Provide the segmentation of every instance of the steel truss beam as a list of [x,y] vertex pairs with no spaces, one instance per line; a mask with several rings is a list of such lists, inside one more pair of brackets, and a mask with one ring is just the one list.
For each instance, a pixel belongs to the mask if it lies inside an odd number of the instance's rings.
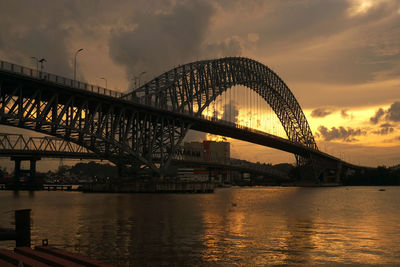
[[190,124],[172,116],[162,115],[154,111],[128,104],[117,98],[80,90],[78,92],[72,88],[58,86],[42,81],[34,81],[20,78],[16,79],[3,77],[0,81],[0,123],[6,125],[29,129],[40,132],[73,142],[120,166],[150,167],[156,173],[162,175],[172,158],[173,153],[180,144],[189,128]]
[[88,149],[66,140],[50,136],[38,137],[27,137],[20,134],[16,134],[0,133],[0,155],[5,156],[30,155],[38,155],[48,157],[56,157],[97,159],[99,156]]

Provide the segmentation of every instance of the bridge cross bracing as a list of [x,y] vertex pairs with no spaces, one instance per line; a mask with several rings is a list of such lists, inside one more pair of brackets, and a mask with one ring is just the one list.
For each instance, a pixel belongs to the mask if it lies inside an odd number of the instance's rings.
[[12,157],[19,156],[30,156],[66,158],[93,159],[99,159],[99,156],[86,148],[69,141],[51,136],[37,137],[26,137],[21,134],[0,133],[0,156],[8,156]]

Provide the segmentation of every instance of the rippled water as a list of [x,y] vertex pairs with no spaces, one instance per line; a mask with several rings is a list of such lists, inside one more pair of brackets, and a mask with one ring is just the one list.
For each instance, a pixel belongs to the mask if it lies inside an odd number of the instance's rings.
[[[6,191],[0,192],[0,226],[9,226],[12,219],[11,209],[32,208],[33,228],[32,238],[34,244],[40,244],[41,239],[48,238],[49,244],[123,266],[211,266],[215,265],[244,266],[332,264],[385,264],[400,265],[400,187],[386,187],[386,191],[379,191],[377,187],[296,188],[258,187],[221,189],[212,194],[85,194],[77,192],[21,192],[17,194]],[[1,242],[0,246],[13,247],[13,242]]]

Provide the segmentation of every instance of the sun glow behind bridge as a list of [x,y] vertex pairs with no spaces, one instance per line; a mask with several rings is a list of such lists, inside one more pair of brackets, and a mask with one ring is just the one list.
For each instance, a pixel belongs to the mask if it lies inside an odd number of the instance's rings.
[[[254,91],[244,86],[233,86],[219,96],[204,110],[202,114],[206,116],[224,120],[253,129],[261,131],[288,139],[285,131],[278,117],[266,101]],[[217,141],[223,141],[228,139],[220,136],[216,136],[211,134],[207,134],[207,139]]]

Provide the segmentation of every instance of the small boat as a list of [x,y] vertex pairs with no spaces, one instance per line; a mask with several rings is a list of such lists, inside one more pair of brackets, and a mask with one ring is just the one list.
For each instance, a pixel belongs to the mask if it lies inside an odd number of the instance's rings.
[[378,190],[380,191],[385,191],[387,190],[382,188],[380,189]]

